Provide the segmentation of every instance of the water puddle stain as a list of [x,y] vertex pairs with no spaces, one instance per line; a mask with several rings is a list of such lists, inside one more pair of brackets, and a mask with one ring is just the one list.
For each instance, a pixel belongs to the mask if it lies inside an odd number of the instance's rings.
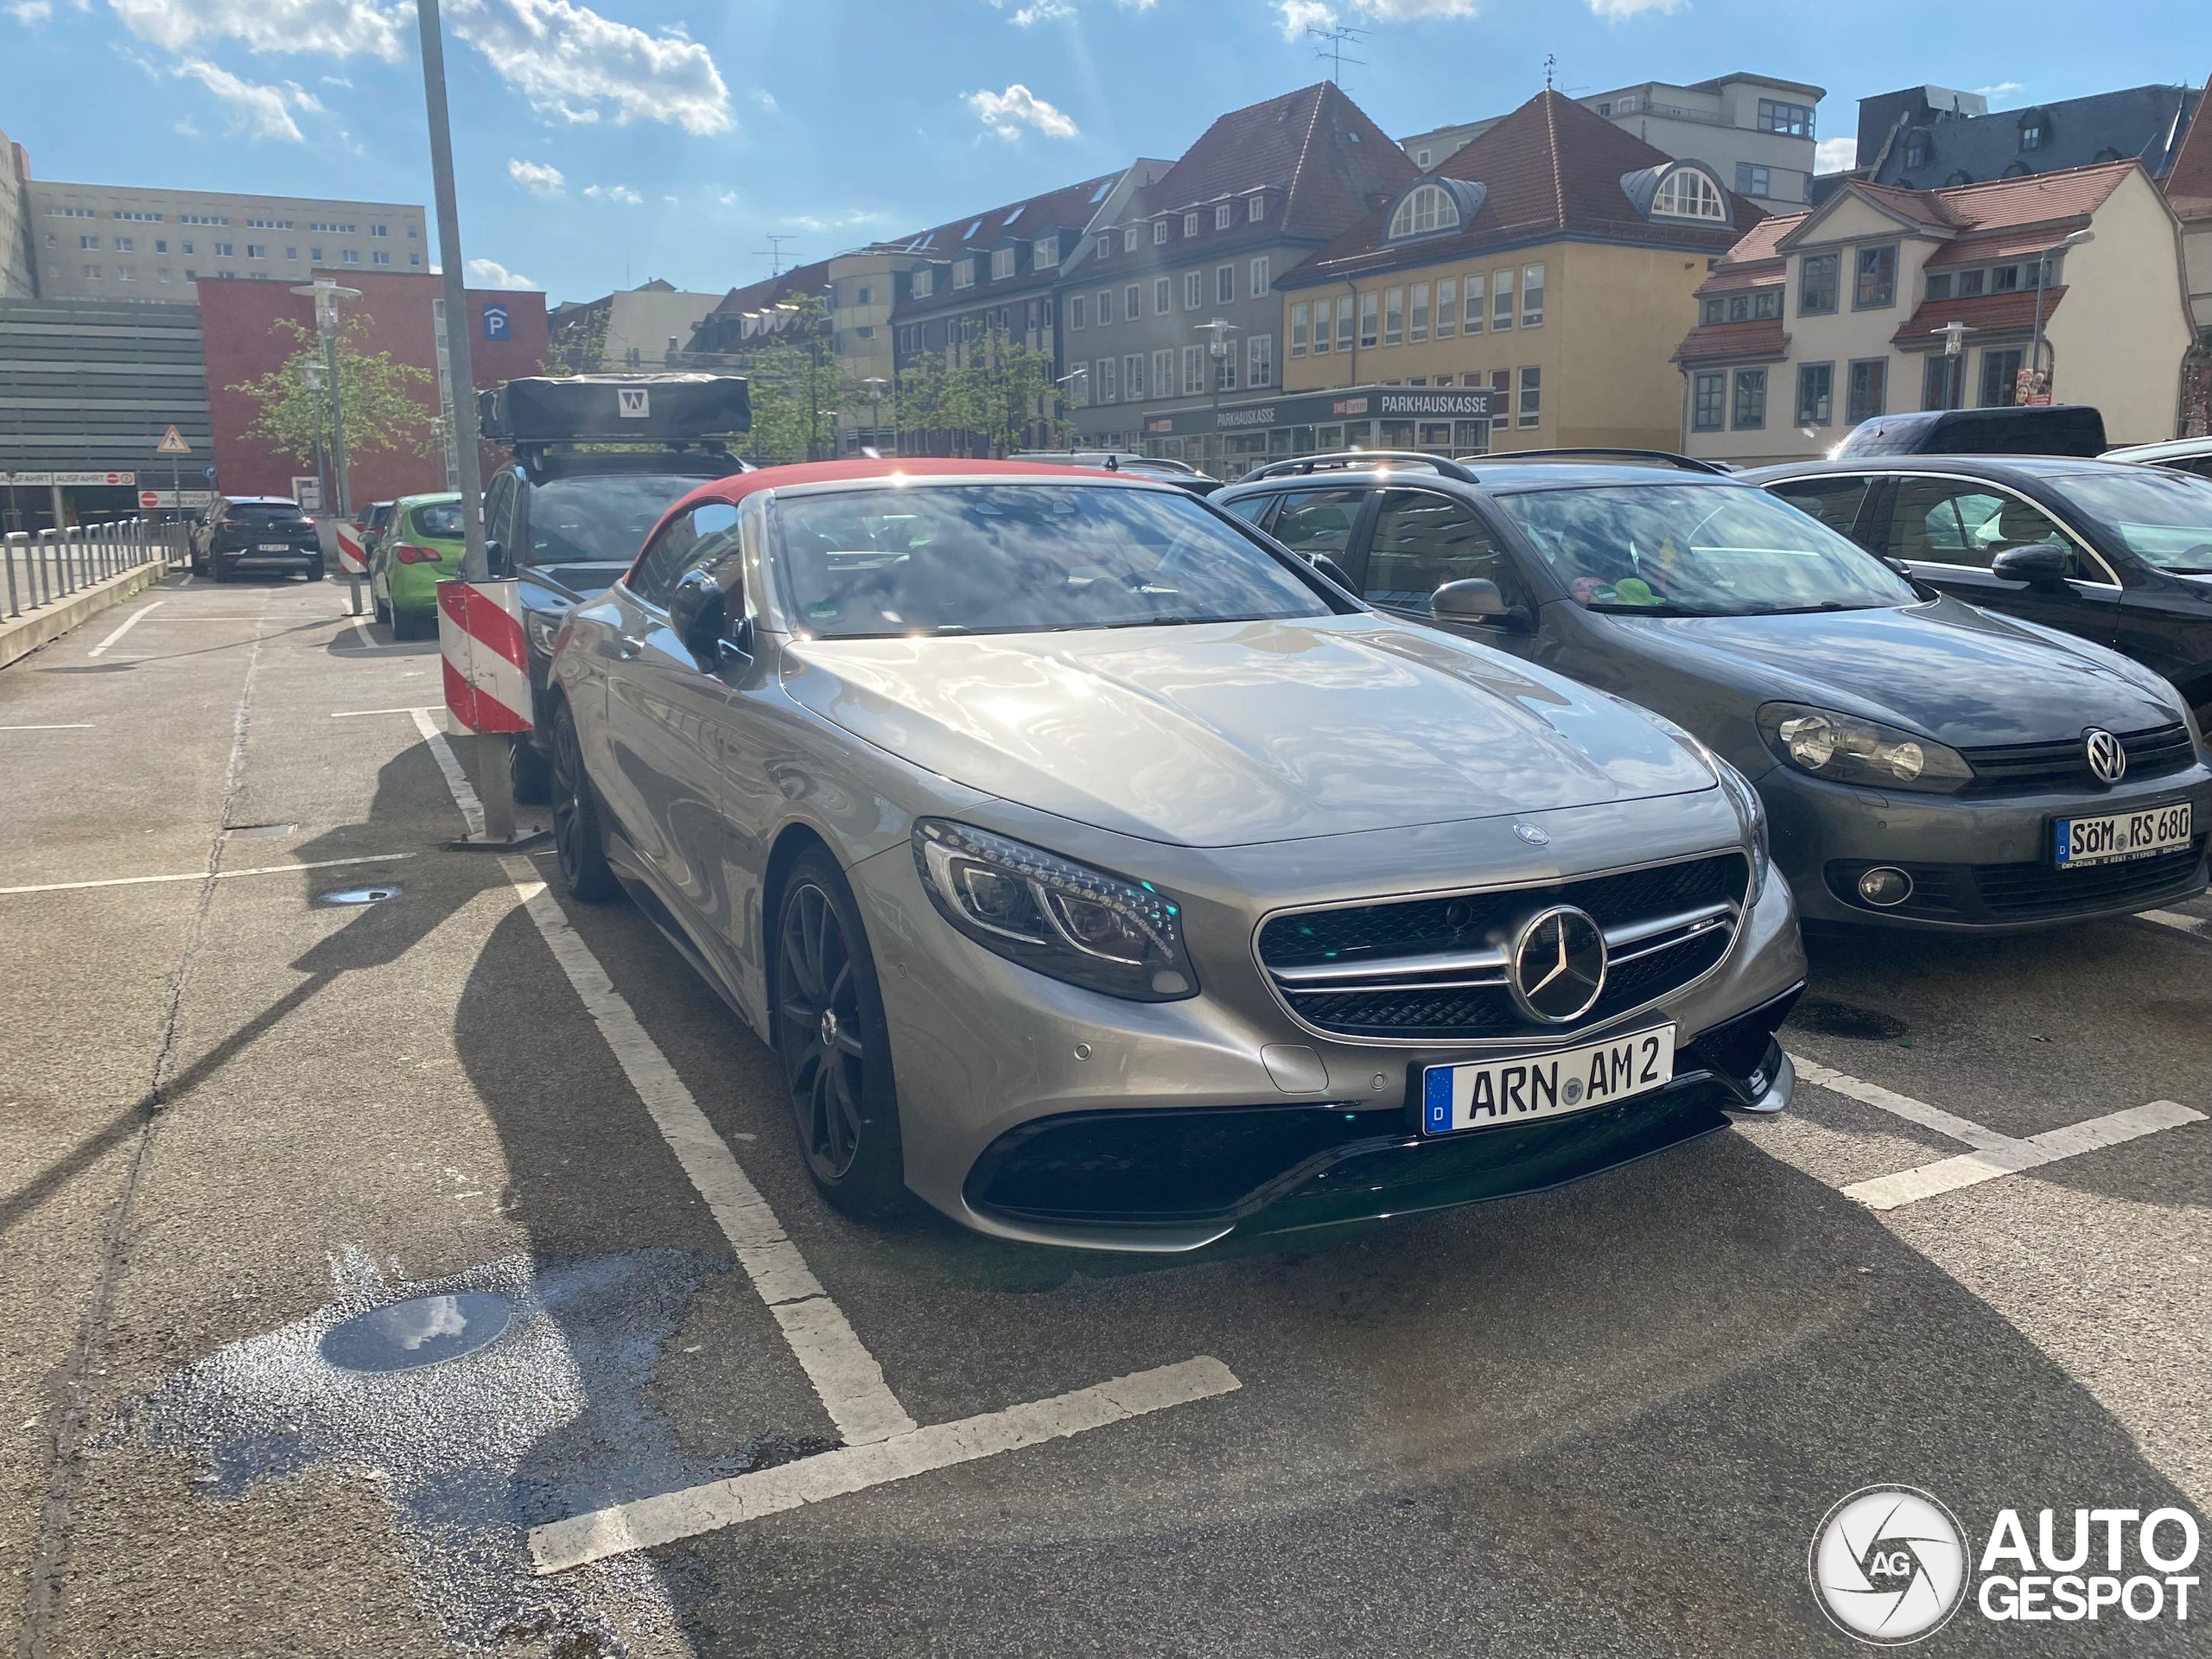
[[828,1447],[767,1434],[716,1459],[684,1455],[671,1424],[645,1397],[654,1367],[702,1283],[729,1263],[686,1252],[656,1250],[560,1262],[499,1261],[435,1282],[410,1283],[353,1249],[333,1262],[335,1300],[307,1319],[218,1351],[128,1407],[99,1443],[110,1447],[132,1438],[201,1469],[194,1490],[214,1502],[234,1501],[308,1468],[377,1483],[387,1492],[422,1599],[451,1641],[467,1649],[527,1641],[565,1659],[616,1659],[630,1651],[617,1628],[670,1629],[676,1616],[652,1564],[637,1555],[546,1580],[532,1577],[525,1541],[529,1528],[586,1510],[713,1480]]
[[1910,1029],[1904,1021],[1874,1009],[1824,999],[1808,997],[1801,1001],[1791,1014],[1789,1024],[1827,1035],[1858,1040],[1888,1041],[1904,1038]]
[[342,906],[364,906],[378,903],[399,896],[402,890],[397,884],[385,884],[375,887],[334,890],[318,894],[314,901],[319,905]]

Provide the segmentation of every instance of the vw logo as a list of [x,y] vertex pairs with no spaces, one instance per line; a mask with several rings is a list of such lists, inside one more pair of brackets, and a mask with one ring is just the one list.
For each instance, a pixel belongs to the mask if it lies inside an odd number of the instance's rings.
[[2107,785],[2116,785],[2124,778],[2127,768],[2127,758],[2122,743],[2113,734],[2101,728],[2086,729],[2084,735],[2087,760],[2093,774]]
[[1965,1597],[1967,1560],[1958,1523],[1945,1506],[1927,1493],[1906,1487],[1869,1487],[1851,1494],[1828,1512],[1815,1534],[1808,1565],[1815,1592],[1824,1612],[1846,1634],[1873,1646],[1903,1646],[1931,1634],[1950,1618]]
[[1509,970],[1510,990],[1516,1005],[1528,1018],[1545,1023],[1564,1024],[1582,1017],[1596,1004],[1603,990],[1607,971],[1607,947],[1598,925],[1584,910],[1562,905],[1538,913],[1523,926],[1513,945]]
[[1514,833],[1525,842],[1532,846],[1541,847],[1550,844],[1551,838],[1548,832],[1536,825],[1517,821],[1513,825]]

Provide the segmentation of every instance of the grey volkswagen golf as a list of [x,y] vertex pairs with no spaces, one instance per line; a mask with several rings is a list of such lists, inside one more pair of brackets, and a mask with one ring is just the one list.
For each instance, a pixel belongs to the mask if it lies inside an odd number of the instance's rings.
[[1550,459],[1337,456],[1279,464],[1217,497],[1220,505],[1337,571],[1351,589],[1389,612],[1425,620],[1656,710],[1694,733],[1754,781],[1772,819],[1774,851],[1806,920],[1940,930],[2015,931],[2161,906],[2203,890],[2212,782],[2192,712],[2158,673],[2099,645],[1951,599],[1909,578],[1796,507],[1694,461],[1630,452],[1563,451]]
[[908,461],[776,467],[702,486],[671,510],[621,582],[573,613],[556,645],[551,709],[559,879],[580,899],[626,891],[779,1058],[804,1167],[831,1204],[877,1217],[918,1196],[963,1224],[1007,1238],[1109,1249],[1189,1250],[1230,1233],[1329,1225],[1529,1191],[1624,1162],[1787,1102],[1793,1077],[1772,1034],[1802,984],[1804,964],[1786,883],[1770,880],[1758,798],[1733,769],[1677,727],[1535,666],[1376,614],[1236,520],[1173,486],[1020,463]]

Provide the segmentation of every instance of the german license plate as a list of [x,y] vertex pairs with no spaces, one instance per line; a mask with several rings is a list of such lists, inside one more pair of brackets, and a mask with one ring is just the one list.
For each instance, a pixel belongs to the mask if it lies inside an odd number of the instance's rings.
[[2086,868],[2144,858],[2188,846],[2193,839],[2193,809],[2184,801],[2126,813],[2055,820],[2053,826],[2055,859],[2058,868]]
[[1672,1080],[1676,1027],[1670,1024],[1602,1042],[1511,1059],[1427,1066],[1422,1071],[1422,1132],[1436,1135],[1498,1127],[1575,1113],[1622,1101],[1658,1089]]
[[287,553],[296,550],[288,543],[259,543],[257,550],[265,553]]

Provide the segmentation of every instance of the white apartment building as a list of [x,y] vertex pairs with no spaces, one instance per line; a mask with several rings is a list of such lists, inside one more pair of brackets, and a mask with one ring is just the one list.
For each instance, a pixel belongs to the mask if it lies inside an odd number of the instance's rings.
[[432,266],[423,208],[407,205],[33,181],[24,189],[24,216],[40,297],[191,302],[200,276],[304,283],[318,270],[422,273]]
[[[1735,190],[1770,213],[1796,213],[1808,200],[1815,157],[1817,111],[1826,90],[1813,85],[1746,73],[1735,73],[1688,85],[1648,82],[1577,98],[1578,102],[1675,159],[1702,162]],[[1432,129],[1399,141],[1416,166],[1427,172],[1504,118],[1500,117]]]

